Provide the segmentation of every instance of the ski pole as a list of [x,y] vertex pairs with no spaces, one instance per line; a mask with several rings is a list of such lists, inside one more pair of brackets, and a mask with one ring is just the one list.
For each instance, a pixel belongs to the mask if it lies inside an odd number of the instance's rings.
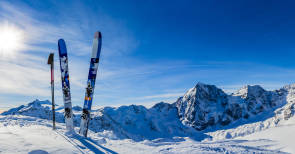
[[48,62],[47,64],[51,65],[51,85],[52,101],[52,114],[53,118],[52,116],[53,122],[53,129],[54,131],[56,129],[55,124],[55,109],[54,94],[54,53],[50,53],[49,57],[48,58]]

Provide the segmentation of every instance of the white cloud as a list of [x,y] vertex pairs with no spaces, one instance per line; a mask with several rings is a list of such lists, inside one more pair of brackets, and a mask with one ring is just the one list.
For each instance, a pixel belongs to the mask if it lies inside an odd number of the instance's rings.
[[[24,3],[16,2],[17,4],[1,1],[0,4],[0,20],[4,23],[19,28],[25,35],[21,50],[9,57],[0,56],[0,92],[2,96],[7,95],[12,95],[15,97],[34,96],[38,98],[50,98],[50,77],[49,66],[46,65],[48,53],[55,52],[55,76],[56,94],[57,102],[61,102],[60,81],[59,63],[57,51],[57,42],[59,38],[64,38],[67,44],[69,59],[72,97],[73,101],[83,103],[84,87],[87,79],[92,40],[93,34],[96,29],[91,28],[85,25],[91,22],[95,22],[97,17],[81,13],[79,18],[73,18],[68,14],[65,16],[59,14],[51,16],[45,12],[36,11]],[[107,16],[100,14],[104,22],[94,24],[102,30],[104,35],[102,57],[115,57],[122,56],[123,52],[131,52],[134,45],[132,37],[129,37],[128,32],[121,28],[117,23]],[[67,8],[77,11],[83,9],[80,5],[73,6],[67,5]],[[49,22],[50,18],[55,18],[59,16],[55,22]],[[104,69],[107,75],[108,70]],[[11,98],[10,103],[15,98]],[[64,10],[60,12],[64,13]]]

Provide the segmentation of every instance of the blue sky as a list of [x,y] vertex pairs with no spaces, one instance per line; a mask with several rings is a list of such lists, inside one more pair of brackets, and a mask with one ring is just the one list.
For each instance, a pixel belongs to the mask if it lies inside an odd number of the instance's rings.
[[[126,104],[140,104],[148,106],[160,101],[173,102],[198,82],[214,84],[228,92],[233,92],[247,84],[260,84],[266,89],[272,90],[294,82],[295,74],[294,52],[295,32],[295,14],[293,1],[243,1],[200,1],[196,0],[188,1],[114,1],[110,0],[87,1],[0,1],[0,30],[5,24],[22,32],[22,42],[16,45],[20,48],[12,54],[0,53],[0,107],[4,108],[19,105],[37,99],[50,99],[50,79],[49,68],[46,64],[49,52],[57,52],[57,41],[60,37],[65,39],[68,49],[72,99],[74,105],[82,105],[85,91],[93,35],[95,31],[100,30],[103,36],[102,52],[95,92],[94,101],[94,106],[116,106]],[[62,104],[62,98],[58,58],[56,53],[55,60],[56,100],[58,104]]]

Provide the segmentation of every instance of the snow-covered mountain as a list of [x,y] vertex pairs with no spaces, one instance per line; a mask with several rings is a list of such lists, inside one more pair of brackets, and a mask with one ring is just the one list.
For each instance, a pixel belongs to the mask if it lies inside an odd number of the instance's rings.
[[[90,123],[89,129],[95,132],[112,131],[114,135],[113,139],[114,138],[129,138],[135,140],[139,140],[161,138],[170,138],[174,136],[186,136],[190,135],[191,137],[198,136],[200,134],[195,130],[182,124],[178,117],[177,108],[172,104],[161,102],[148,109],[143,106],[137,105],[123,106],[116,108],[112,107],[108,107],[100,108],[96,110],[92,111],[92,119]],[[51,104],[48,100],[44,101],[36,100],[26,105],[21,105],[20,107],[14,108],[2,113],[2,115],[22,115],[41,118],[44,119],[51,119],[52,115]],[[81,108],[77,106],[73,107],[74,117],[74,125],[79,127],[80,121]],[[63,106],[57,106],[56,111],[56,121],[64,124]]]
[[294,99],[294,91],[291,90],[295,87],[294,85],[287,86],[278,90],[272,91],[266,91],[261,87],[257,85],[252,86],[248,85],[244,87],[236,92],[230,95],[228,95],[220,89],[213,85],[209,85],[198,83],[195,87],[186,92],[184,96],[179,98],[175,104],[177,108],[180,119],[185,125],[188,125],[198,130],[203,130],[209,127],[220,127],[228,125],[234,122],[245,120],[257,117],[260,114],[272,112],[283,105],[293,103],[288,100]]
[[[267,91],[258,85],[252,86],[246,86],[234,93],[229,95],[224,92],[220,89],[213,85],[199,83],[189,90],[173,104],[161,102],[156,104],[150,108],[138,105],[134,105],[117,107],[105,107],[92,111],[92,119],[90,123],[89,129],[95,132],[109,131],[113,133],[113,138],[127,138],[137,140],[164,138],[171,138],[177,136],[194,138],[196,140],[210,139],[217,130],[228,130],[242,126],[247,123],[256,127],[257,123],[269,122],[260,129],[265,129],[271,126],[277,125],[280,121],[287,120],[294,115],[295,85],[289,85],[274,91]],[[14,108],[2,113],[2,115],[23,115],[36,117],[46,119],[51,118],[51,103],[48,101],[42,101],[36,100],[31,103]],[[74,113],[74,122],[75,126],[79,126],[81,109],[79,106],[73,107]],[[56,115],[57,122],[64,123],[63,110],[63,106],[57,106]],[[237,136],[233,135],[224,134],[224,138]]]
[[[92,117],[89,128],[89,139],[85,139],[76,135],[72,136],[66,136],[64,125],[64,106],[56,106],[57,131],[51,131],[51,124],[50,120],[52,116],[51,107],[51,102],[36,100],[28,104],[17,107],[4,112],[0,116],[0,132],[4,138],[8,140],[4,142],[0,141],[0,149],[7,153],[24,152],[30,152],[37,148],[51,152],[76,153],[82,152],[87,153],[114,153],[118,152],[127,153],[178,153],[182,152],[191,153],[251,153],[255,152],[262,153],[282,153],[281,149],[288,152],[295,152],[292,142],[289,142],[285,137],[295,133],[289,132],[289,127],[293,128],[295,124],[294,108],[295,100],[295,84],[286,86],[278,90],[268,91],[257,85],[253,86],[246,86],[232,94],[227,94],[220,89],[213,85],[199,83],[189,90],[181,97],[176,102],[171,104],[162,102],[156,104],[150,108],[138,105],[134,105],[115,107],[102,107],[92,111]],[[74,122],[77,132],[80,121],[81,107],[73,106],[74,118]],[[13,147],[15,140],[19,140],[19,144],[23,145],[23,147],[17,148]],[[58,144],[47,145],[48,141],[55,140],[59,138]],[[261,139],[271,134],[283,134],[279,137],[274,135],[271,138]],[[39,145],[34,148],[35,146],[24,148],[28,145]],[[40,134],[44,140],[39,143]],[[38,142],[34,142],[35,138],[38,138]],[[281,129],[286,132],[281,133]]]

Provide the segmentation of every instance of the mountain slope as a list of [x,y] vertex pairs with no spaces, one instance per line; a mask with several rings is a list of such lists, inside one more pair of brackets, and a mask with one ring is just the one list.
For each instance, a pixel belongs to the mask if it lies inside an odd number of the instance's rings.
[[[199,82],[196,86],[189,90],[173,104],[161,102],[156,104],[150,108],[146,108],[143,106],[134,105],[117,107],[105,107],[92,111],[92,119],[90,123],[89,129],[96,133],[101,133],[105,131],[113,132],[112,138],[117,139],[131,139],[137,141],[141,141],[147,139],[151,140],[159,138],[172,138],[176,136],[185,137],[189,137],[197,141],[206,140],[210,140],[232,138],[249,134],[271,127],[277,126],[281,121],[285,121],[294,116],[295,85],[290,85],[274,91],[267,91],[259,86],[246,86],[231,95],[226,94],[220,89],[213,85],[207,85]],[[10,110],[1,114],[4,115],[23,115],[47,119],[51,119],[51,109],[49,101],[41,101],[37,100],[33,102]],[[75,126],[79,126],[80,121],[81,107],[73,107],[74,113],[74,122]],[[57,111],[56,116],[57,122],[64,123],[63,106],[57,106]]]

